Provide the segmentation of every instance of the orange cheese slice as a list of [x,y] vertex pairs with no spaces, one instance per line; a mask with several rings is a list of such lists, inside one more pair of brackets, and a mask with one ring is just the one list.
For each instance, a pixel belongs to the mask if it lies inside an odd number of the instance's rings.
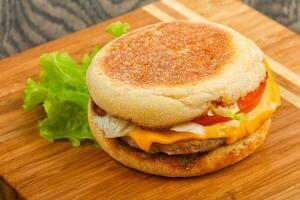
[[190,132],[178,132],[170,130],[168,131],[159,131],[147,130],[139,128],[135,128],[133,131],[128,134],[143,151],[148,151],[153,143],[166,144],[171,144],[179,141],[190,140],[200,140],[218,138],[226,138],[226,143],[230,144],[254,132],[261,126],[263,122],[270,118],[274,111],[280,104],[280,98],[279,91],[278,87],[276,83],[273,79],[272,74],[265,60],[264,63],[267,69],[268,77],[266,87],[262,99],[258,105],[251,111],[247,114],[247,118],[243,120],[239,121],[233,121],[237,123],[233,123],[232,124],[233,120],[228,122],[219,123],[212,125],[208,126],[204,126],[204,134],[198,134]]

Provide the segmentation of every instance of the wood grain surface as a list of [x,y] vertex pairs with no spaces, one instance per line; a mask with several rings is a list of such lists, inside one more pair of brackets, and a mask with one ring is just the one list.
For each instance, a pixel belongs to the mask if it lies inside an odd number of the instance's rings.
[[87,27],[135,9],[155,0],[74,0],[51,0],[47,1],[41,0],[0,0],[0,58],[15,54],[15,53],[46,42]]
[[[50,0],[46,1],[40,0],[0,0],[0,59],[45,42],[61,37],[69,33],[71,33],[119,15],[137,8],[141,6],[156,1],[154,0],[74,0]],[[296,0],[243,0],[243,1],[295,31],[300,33],[300,1]],[[217,0],[217,2],[222,0]]]
[[300,1],[298,0],[242,0],[246,3],[261,12],[268,16],[284,25],[293,30],[296,32],[300,33]]
[[190,19],[203,20],[204,18],[231,26],[256,42],[267,54],[277,80],[281,86],[281,95],[283,99],[283,104],[273,117],[273,123],[270,134],[265,143],[256,153],[235,165],[211,174],[200,177],[184,179],[172,179],[148,175],[125,167],[113,160],[102,151],[87,143],[78,148],[74,148],[66,141],[50,143],[40,138],[36,127],[37,121],[44,116],[42,109],[38,108],[31,112],[26,112],[21,108],[22,102],[20,94],[28,77],[36,78],[39,71],[38,64],[39,55],[44,52],[57,51],[66,51],[78,59],[97,44],[103,45],[113,38],[103,31],[105,26],[112,21],[102,23],[5,59],[0,62],[0,175],[26,199],[197,199],[297,199],[300,195],[300,139],[299,135],[300,121],[300,88],[299,80],[300,70],[300,37],[286,28],[274,22],[237,0],[227,0],[223,1],[209,0],[195,1],[183,0],[179,3],[173,0],[169,0],[149,5],[144,8],[114,19],[130,22],[132,29],[160,21],[179,19]]

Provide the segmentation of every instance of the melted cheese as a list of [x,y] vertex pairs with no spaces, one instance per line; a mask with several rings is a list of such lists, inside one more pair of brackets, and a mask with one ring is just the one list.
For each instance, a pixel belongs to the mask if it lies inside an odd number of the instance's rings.
[[266,61],[263,61],[267,69],[268,77],[266,87],[262,99],[258,105],[251,111],[247,115],[247,119],[242,120],[240,121],[232,120],[228,122],[220,123],[208,126],[204,126],[204,133],[181,132],[177,132],[172,130],[166,131],[155,131],[142,129],[137,127],[133,131],[128,134],[135,142],[139,147],[145,151],[149,151],[152,143],[169,144],[185,140],[200,140],[216,138],[226,138],[226,143],[230,144],[254,132],[261,126],[263,122],[270,118],[274,111],[280,104],[280,98],[279,91],[278,87],[276,83],[273,79],[272,74],[270,70]]

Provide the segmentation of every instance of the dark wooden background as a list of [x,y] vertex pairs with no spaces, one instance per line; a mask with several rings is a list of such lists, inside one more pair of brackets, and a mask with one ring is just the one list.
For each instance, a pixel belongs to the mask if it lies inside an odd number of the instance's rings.
[[[113,17],[137,8],[156,0],[0,0],[0,59],[16,53],[26,49],[46,42],[100,22]],[[300,0],[242,0],[246,3],[297,32],[300,33]]]

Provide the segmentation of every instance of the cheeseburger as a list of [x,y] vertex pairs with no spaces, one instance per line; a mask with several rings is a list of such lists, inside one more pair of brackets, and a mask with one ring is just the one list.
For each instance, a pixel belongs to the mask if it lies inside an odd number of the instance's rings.
[[279,92],[263,53],[253,42],[235,31],[222,25],[209,22],[202,23],[187,21],[176,21],[153,24],[143,27],[128,33],[108,43],[94,58],[87,72],[87,83],[91,98],[89,104],[88,116],[91,129],[96,140],[101,146],[112,158],[129,167],[151,174],[172,177],[185,177],[201,175],[215,171],[240,161],[255,151],[264,142],[270,126],[271,116],[280,103]]

